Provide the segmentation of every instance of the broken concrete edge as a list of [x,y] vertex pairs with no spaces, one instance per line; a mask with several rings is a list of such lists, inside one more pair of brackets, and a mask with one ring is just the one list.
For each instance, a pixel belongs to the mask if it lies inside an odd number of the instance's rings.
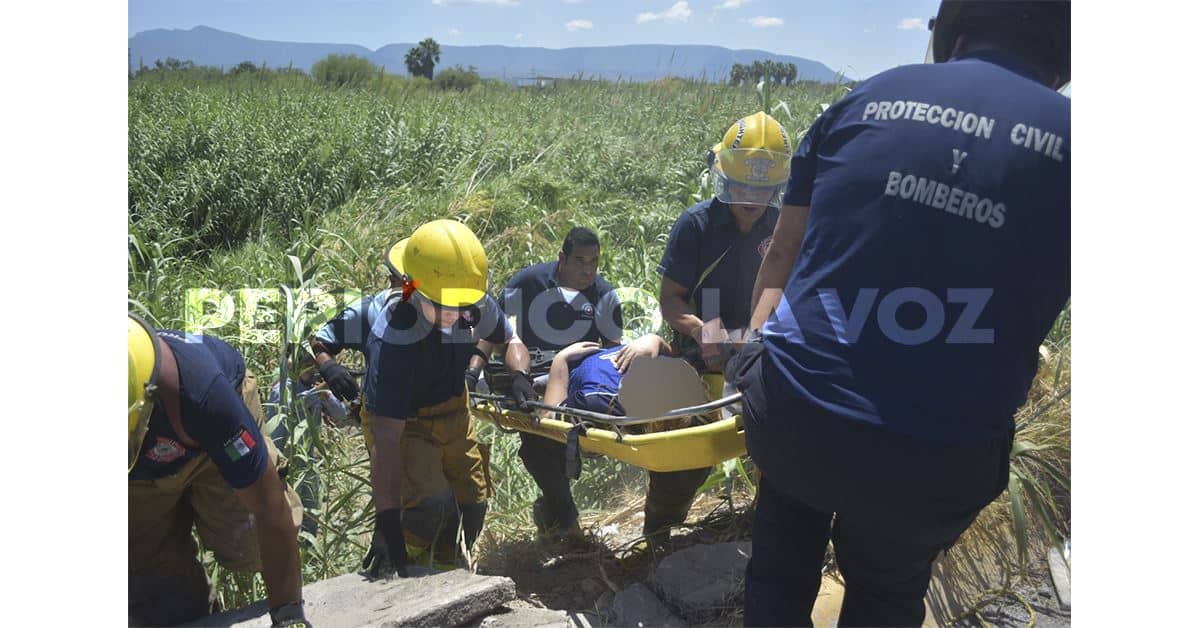
[[415,628],[429,626],[457,626],[485,616],[504,604],[517,598],[515,583],[507,577],[489,576],[476,576],[482,579],[471,593],[470,600],[447,600],[429,607],[416,609],[393,620],[383,622],[379,625],[386,628]]
[[[306,617],[316,626],[404,626],[458,625],[486,615],[506,603],[516,599],[516,584],[505,576],[478,576],[462,570],[441,572],[419,567],[409,567],[409,578],[386,581],[371,580],[361,573],[350,573],[305,585],[303,591]],[[248,606],[198,619],[185,626],[214,626],[242,628],[269,626],[267,601],[261,600]],[[397,608],[394,613],[383,610],[393,606]]]
[[1069,610],[1071,606],[1070,581],[1070,568],[1060,548],[1052,547],[1048,550],[1047,557],[1051,583],[1056,594],[1060,605],[1065,610]]

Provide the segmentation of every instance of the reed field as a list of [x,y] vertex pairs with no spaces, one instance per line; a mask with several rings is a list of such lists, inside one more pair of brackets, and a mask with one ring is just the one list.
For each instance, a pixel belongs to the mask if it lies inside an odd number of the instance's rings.
[[[198,329],[220,336],[241,351],[264,393],[282,372],[293,372],[303,339],[344,301],[387,286],[381,253],[431,218],[455,218],[472,226],[488,253],[493,293],[525,265],[554,259],[569,227],[591,226],[602,238],[600,273],[623,292],[627,337],[648,331],[667,332],[657,312],[658,275],[654,272],[674,220],[686,207],[712,194],[705,172],[705,152],[735,119],[770,105],[796,144],[824,105],[838,99],[850,87],[824,84],[781,85],[765,91],[678,79],[636,84],[569,80],[553,87],[520,89],[487,81],[464,92],[436,90],[429,82],[382,75],[357,87],[329,88],[293,71],[229,77],[196,71],[134,78],[128,87],[128,296],[131,308],[161,327]],[[980,519],[1009,537],[1051,539],[1069,533],[1070,323],[1069,307],[1044,346],[1042,371],[1021,414],[1011,489]],[[292,427],[284,452],[293,463],[287,480],[296,485],[315,474],[322,479],[317,533],[302,535],[303,578],[306,582],[352,571],[365,552],[372,524],[366,451],[356,425],[303,424],[286,393],[275,419]],[[538,490],[516,456],[518,439],[479,422],[480,437],[491,445],[491,469],[496,488],[485,527],[484,548],[534,535],[529,510]],[[632,492],[641,494],[645,473],[612,460],[588,459],[573,491],[584,514],[615,508]],[[227,609],[264,595],[259,577],[226,573],[206,555],[206,563]],[[714,472],[714,492],[733,482],[746,491],[744,475],[725,469]]]

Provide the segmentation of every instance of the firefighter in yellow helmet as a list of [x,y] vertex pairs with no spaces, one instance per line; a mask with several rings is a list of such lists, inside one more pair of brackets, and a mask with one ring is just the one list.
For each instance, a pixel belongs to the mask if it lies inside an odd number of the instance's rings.
[[[761,111],[736,120],[710,150],[710,171],[716,195],[687,209],[675,222],[658,269],[661,276],[659,303],[663,317],[675,331],[672,348],[696,367],[704,376],[713,397],[723,394],[723,379],[720,374],[732,340],[738,341],[751,320],[750,302],[753,284],[777,221],[790,166],[791,145],[785,129],[771,116]],[[660,543],[668,534],[663,529],[684,520],[695,491],[706,479],[708,468],[669,474],[651,474],[650,494],[665,496],[647,504],[645,532]]]
[[128,385],[129,617],[131,625],[170,625],[200,618],[217,609],[198,554],[193,528],[223,567],[235,571],[260,571],[266,586],[272,626],[309,626],[303,614],[297,530],[300,518],[299,499],[276,471],[283,463],[271,441],[261,433],[262,412],[254,377],[236,350],[217,338],[155,329],[131,313],[128,317]]
[[[394,284],[366,331],[362,423],[370,458],[376,521],[374,539],[363,566],[374,577],[406,576],[407,544],[423,550],[440,540],[455,539],[460,524],[465,545],[470,548],[481,530],[491,489],[486,447],[476,440],[467,405],[465,373],[478,341],[499,345],[507,366],[523,384],[526,398],[534,397],[528,377],[529,353],[492,297],[487,294],[487,260],[481,242],[466,225],[449,219],[428,222],[386,251],[385,260]],[[325,373],[330,354],[319,350],[316,355]]]

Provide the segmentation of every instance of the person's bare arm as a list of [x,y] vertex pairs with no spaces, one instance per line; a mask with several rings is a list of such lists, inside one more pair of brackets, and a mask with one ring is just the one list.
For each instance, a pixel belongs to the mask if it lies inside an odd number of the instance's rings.
[[693,313],[691,308],[686,301],[688,289],[684,286],[664,276],[661,280],[659,300],[661,313],[672,329],[685,336],[696,337],[704,322]]
[[757,275],[752,295],[752,313],[750,329],[761,329],[781,300],[783,291],[804,238],[810,208],[806,206],[785,205],[779,216],[770,244]]
[[[544,404],[556,406],[561,405],[567,397],[569,371],[566,361],[557,357],[552,362],[543,399]],[[551,411],[539,408],[538,412],[541,418],[549,418],[553,415]]]
[[655,357],[661,354],[671,355],[670,346],[659,336],[655,334],[646,334],[626,345],[616,353],[614,363],[619,373],[624,373],[636,358],[643,357]]
[[267,590],[268,608],[275,609],[289,603],[301,602],[301,577],[297,529],[293,523],[290,507],[285,497],[283,483],[273,465],[268,464],[261,476],[252,484],[235,492],[254,519],[259,548],[263,580]]
[[518,371],[528,373],[530,368],[530,359],[528,349],[519,336],[514,333],[510,340],[503,347],[504,363],[510,372],[514,372]]

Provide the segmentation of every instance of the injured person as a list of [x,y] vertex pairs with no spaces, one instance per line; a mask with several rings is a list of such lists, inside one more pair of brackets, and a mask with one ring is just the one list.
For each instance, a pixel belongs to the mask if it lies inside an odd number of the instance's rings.
[[[657,335],[647,334],[628,344],[604,349],[596,342],[579,342],[565,348],[554,355],[543,403],[612,415],[650,418],[663,415],[671,410],[703,404],[708,400],[703,383],[694,369],[681,359],[666,356],[671,353],[670,345]],[[709,468],[668,472],[649,471],[649,487],[646,498],[643,532],[656,552],[666,549],[671,527],[684,522],[697,489],[706,481]],[[565,472],[565,462],[561,458],[554,471],[557,488],[544,496],[540,513],[535,510],[540,532],[554,529],[577,531],[577,513]],[[644,424],[645,432],[682,428],[704,422],[702,418],[683,418]],[[540,410],[545,418],[553,411]]]

